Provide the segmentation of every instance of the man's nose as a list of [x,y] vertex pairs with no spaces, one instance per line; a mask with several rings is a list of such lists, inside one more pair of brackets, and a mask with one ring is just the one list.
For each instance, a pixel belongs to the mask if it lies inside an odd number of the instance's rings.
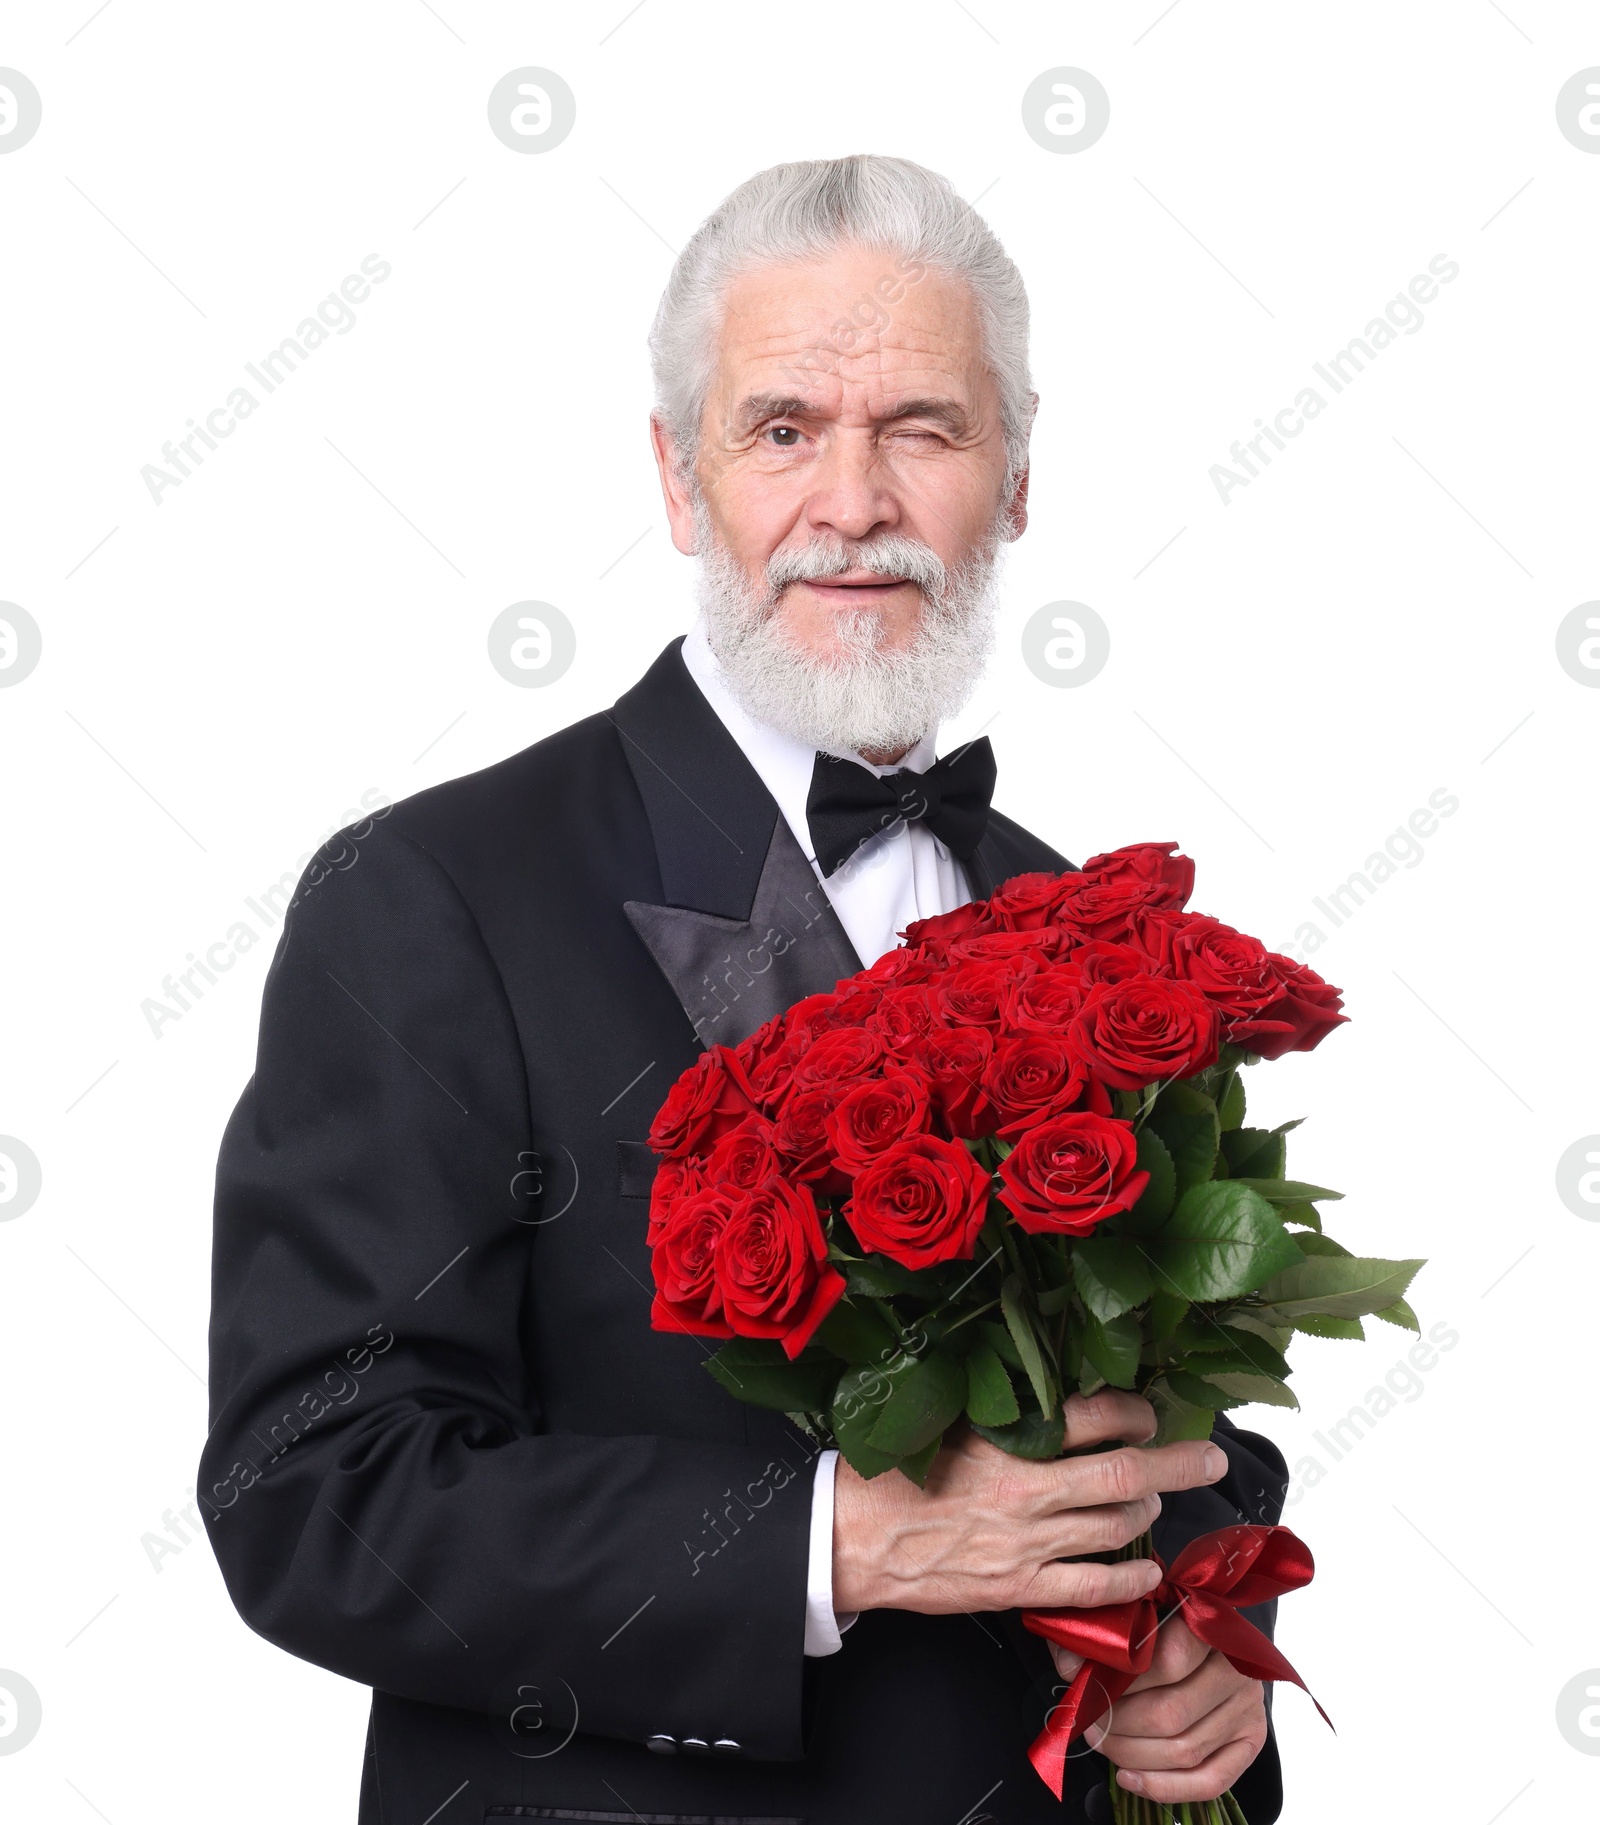
[[901,508],[888,467],[880,458],[871,435],[851,429],[832,436],[812,473],[812,486],[806,504],[807,525],[814,532],[832,533],[846,540],[862,540],[876,532],[893,529],[900,524]]

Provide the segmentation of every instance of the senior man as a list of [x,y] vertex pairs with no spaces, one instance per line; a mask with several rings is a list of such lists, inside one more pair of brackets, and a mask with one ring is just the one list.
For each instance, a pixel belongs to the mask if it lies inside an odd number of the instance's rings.
[[[211,1345],[213,1410],[200,1481],[212,1541],[237,1608],[270,1641],[373,1688],[360,1825],[512,1818],[886,1825],[1109,1817],[1105,1761],[1083,1749],[1057,1803],[1025,1755],[1069,1666],[1017,1624],[1019,1606],[1126,1601],[1153,1585],[1150,1561],[1103,1562],[1153,1521],[1165,1552],[1224,1521],[1276,1519],[1284,1464],[1269,1444],[1223,1425],[1212,1440],[1149,1448],[1150,1408],[1123,1393],[1068,1401],[1068,1457],[1024,1465],[971,1435],[943,1449],[921,1491],[897,1473],[865,1481],[778,1416],[732,1401],[703,1370],[704,1342],[651,1330],[645,1220],[653,1161],[642,1140],[665,1089],[705,1043],[726,1043],[889,950],[906,924],[1065,859],[987,805],[995,771],[986,741],[936,761],[936,730],[966,699],[992,646],[997,555],[1025,529],[1031,393],[1024,286],[991,231],[940,177],[900,159],[858,157],[779,166],[744,183],[706,220],[675,265],[651,335],[658,399],[651,431],[675,545],[698,560],[700,618],[614,706],[485,771],[420,794],[330,845],[301,882],[265,992],[257,1070],[227,1130],[218,1171]],[[1252,1825],[1275,1820],[1282,1800],[1262,1692],[1171,1620],[1151,1671],[1093,1734],[1135,1792],[1173,1803],[1235,1788]],[[263,1724],[275,1756],[293,1752],[278,1723]]]

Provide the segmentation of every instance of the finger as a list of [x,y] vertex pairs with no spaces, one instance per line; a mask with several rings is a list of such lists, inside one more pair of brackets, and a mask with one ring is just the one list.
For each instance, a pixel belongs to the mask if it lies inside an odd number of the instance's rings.
[[1151,1667],[1128,1688],[1130,1696],[1151,1687],[1171,1687],[1185,1680],[1213,1658],[1235,1679],[1239,1678],[1224,1657],[1211,1651],[1193,1635],[1180,1614],[1171,1618],[1161,1626]]
[[1066,1423],[1065,1449],[1071,1452],[1114,1440],[1134,1444],[1144,1443],[1154,1436],[1156,1425],[1154,1410],[1147,1400],[1128,1392],[1107,1388],[1088,1397],[1075,1393],[1068,1398],[1064,1408]]
[[1097,1507],[1077,1508],[1056,1512],[1034,1522],[1027,1536],[1030,1547],[1041,1562],[1118,1549],[1142,1537],[1161,1512],[1160,1497],[1152,1495],[1133,1502]]
[[1200,1441],[1184,1441],[1165,1446],[1121,1449],[1099,1454],[1057,1460],[1045,1467],[1054,1474],[1051,1487],[1057,1509],[1119,1503],[1138,1499],[1152,1493],[1190,1489],[1214,1483],[1228,1472],[1228,1460],[1220,1447]]
[[1049,1644],[1058,1676],[1070,1683],[1085,1663],[1084,1658],[1070,1650],[1052,1643]]
[[1119,1785],[1164,1805],[1215,1799],[1235,1784],[1260,1751],[1261,1741],[1244,1740],[1228,1743],[1194,1768],[1179,1772],[1118,1770]]
[[1034,1608],[1073,1607],[1095,1607],[1132,1602],[1151,1593],[1161,1581],[1162,1573],[1152,1560],[1136,1559],[1107,1564],[1091,1562],[1051,1562],[1038,1566],[1011,1607]]
[[1265,1712],[1260,1684],[1245,1680],[1222,1661],[1220,1669],[1209,1665],[1181,1684],[1126,1695],[1119,1701],[1108,1725],[1108,1734],[1130,1745],[1141,1743],[1153,1759],[1140,1759],[1130,1754],[1127,1765],[1164,1767],[1192,1765],[1226,1741],[1247,1735],[1258,1721],[1264,1730]]

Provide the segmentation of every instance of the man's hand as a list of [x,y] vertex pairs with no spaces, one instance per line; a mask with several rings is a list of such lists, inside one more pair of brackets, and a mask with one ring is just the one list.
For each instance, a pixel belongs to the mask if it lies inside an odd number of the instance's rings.
[[[1059,1562],[1120,1547],[1140,1536],[1160,1511],[1160,1493],[1215,1483],[1228,1469],[1224,1452],[1202,1441],[1146,1449],[1115,1449],[1035,1463],[1013,1457],[974,1434],[964,1433],[936,1456],[923,1489],[893,1472],[866,1481],[840,1459],[835,1483],[833,1593],[838,1612],[893,1608],[935,1614],[1071,1605],[1095,1606],[1134,1600],[1153,1591],[1161,1575],[1151,1559],[1111,1564]],[[1113,1441],[1133,1443],[1151,1438],[1156,1424],[1150,1404],[1130,1394],[1108,1390],[1087,1399],[1074,1395],[1065,1403],[1067,1450],[1078,1452]]]
[[[1223,1655],[1211,1650],[1194,1637],[1179,1614],[1161,1627],[1151,1668],[1140,1676],[1106,1716],[1090,1727],[1086,1740],[1118,1768],[1120,1786],[1166,1805],[1218,1798],[1249,1767],[1264,1745],[1268,1729],[1262,1684],[1237,1672]],[[1060,1677],[1070,1680],[1082,1664],[1081,1658],[1067,1650],[1051,1646]]]

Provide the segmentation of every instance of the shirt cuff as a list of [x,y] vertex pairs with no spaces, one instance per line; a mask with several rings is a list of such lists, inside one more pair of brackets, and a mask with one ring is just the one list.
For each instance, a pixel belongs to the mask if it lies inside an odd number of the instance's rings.
[[858,1619],[855,1613],[835,1614],[832,1597],[833,1517],[835,1472],[839,1452],[829,1449],[819,1455],[813,1486],[809,1544],[804,1650],[805,1656],[821,1656],[838,1652],[842,1646],[841,1633]]

